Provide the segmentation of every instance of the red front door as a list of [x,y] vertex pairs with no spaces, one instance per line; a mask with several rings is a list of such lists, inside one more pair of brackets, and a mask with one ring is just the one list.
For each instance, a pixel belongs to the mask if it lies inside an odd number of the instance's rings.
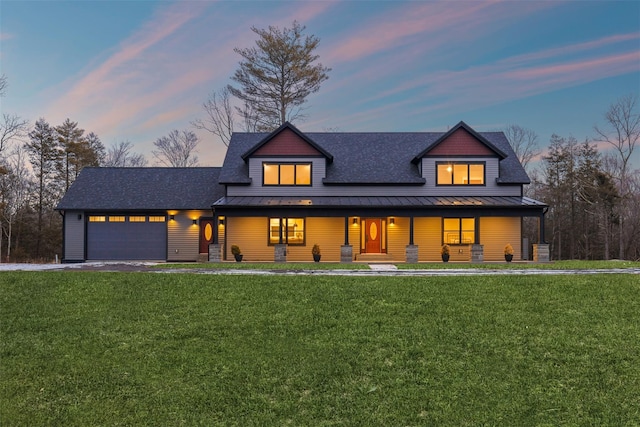
[[381,219],[365,219],[365,249],[366,253],[381,253],[381,246],[382,224]]
[[213,219],[201,219],[200,224],[199,253],[208,253],[209,249],[208,245],[213,242]]

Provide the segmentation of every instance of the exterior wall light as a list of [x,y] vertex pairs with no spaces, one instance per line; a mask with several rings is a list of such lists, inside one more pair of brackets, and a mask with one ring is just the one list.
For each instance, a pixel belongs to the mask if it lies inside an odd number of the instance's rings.
[[390,219],[390,225],[395,225],[395,219],[396,218],[392,217]]
[[219,218],[219,225],[224,225],[225,223],[225,219],[223,218]]
[[192,221],[193,225],[197,225],[197,219],[193,219]]
[[175,220],[175,216],[174,215],[170,215],[169,218],[171,220]]
[[353,220],[353,225],[357,225],[358,224],[358,220],[357,217],[354,217]]

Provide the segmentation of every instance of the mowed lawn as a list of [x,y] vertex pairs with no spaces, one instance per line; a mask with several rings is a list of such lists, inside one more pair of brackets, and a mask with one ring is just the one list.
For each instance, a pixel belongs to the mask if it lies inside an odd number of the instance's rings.
[[189,274],[64,272],[0,273],[0,424],[4,426],[181,425],[293,426],[546,425],[640,425],[640,276],[631,274],[432,277],[232,276]]

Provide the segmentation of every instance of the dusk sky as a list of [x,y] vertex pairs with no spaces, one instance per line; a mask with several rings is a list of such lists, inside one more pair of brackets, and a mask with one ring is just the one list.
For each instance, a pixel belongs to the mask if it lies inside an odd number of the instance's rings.
[[[513,123],[537,132],[541,146],[547,147],[551,135],[573,136],[580,141],[595,136],[593,125],[604,125],[603,115],[611,104],[624,95],[640,93],[640,1],[474,1],[470,2],[392,1],[25,1],[1,0],[0,5],[0,73],[7,75],[9,86],[0,110],[28,119],[32,125],[41,116],[54,126],[69,118],[88,132],[95,132],[106,146],[128,140],[153,163],[152,142],[173,129],[191,129],[190,121],[204,117],[202,106],[209,92],[226,86],[241,57],[232,48],[254,46],[255,35],[249,28],[290,27],[294,19],[307,27],[306,33],[320,37],[320,63],[333,69],[319,92],[308,97],[307,120],[294,123],[302,131],[444,131],[462,120],[478,131],[500,130]],[[207,132],[197,132],[201,139],[198,152],[202,166],[221,166],[225,151],[224,145]]]

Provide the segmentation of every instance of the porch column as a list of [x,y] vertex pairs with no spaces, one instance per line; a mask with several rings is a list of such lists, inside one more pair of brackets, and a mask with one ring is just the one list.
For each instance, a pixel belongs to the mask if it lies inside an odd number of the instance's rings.
[[219,223],[219,219],[218,215],[214,215],[213,233],[212,240],[212,244],[217,244],[218,242],[218,233]]
[[409,217],[409,245],[414,245],[414,219],[413,215]]
[[286,262],[287,252],[287,245],[285,244],[277,244],[275,245],[274,246],[274,262],[279,263],[284,263]]
[[541,263],[545,263],[550,262],[549,244],[533,244],[533,258],[534,262]]
[[405,258],[407,263],[418,263],[418,246],[414,244],[414,217],[410,215],[409,220],[409,243],[405,249]]
[[345,216],[344,228],[345,232],[344,241],[344,245],[341,246],[341,252],[340,263],[351,263],[353,260],[353,251],[352,247],[349,243],[349,222],[348,224],[349,217]]
[[349,217],[347,216],[345,216],[344,221],[344,245],[349,245],[349,222],[348,224]]

